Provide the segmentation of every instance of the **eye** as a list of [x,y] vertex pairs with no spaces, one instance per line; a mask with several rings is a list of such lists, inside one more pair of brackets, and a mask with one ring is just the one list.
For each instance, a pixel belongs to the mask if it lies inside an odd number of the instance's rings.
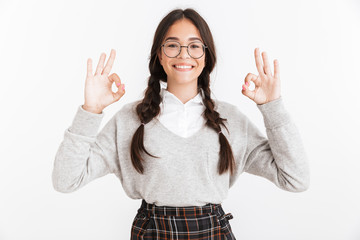
[[197,43],[193,43],[192,45],[191,43],[189,47],[195,49],[200,48],[203,46],[201,44]]
[[166,42],[164,46],[167,48],[171,49],[175,49],[180,47],[178,46],[181,45],[176,42]]

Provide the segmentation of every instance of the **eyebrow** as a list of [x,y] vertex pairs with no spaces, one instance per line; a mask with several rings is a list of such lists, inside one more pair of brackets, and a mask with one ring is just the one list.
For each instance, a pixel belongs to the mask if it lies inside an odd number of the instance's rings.
[[[175,37],[169,37],[164,40],[166,41],[171,40],[175,40],[179,41],[179,38]],[[202,40],[200,38],[196,37],[192,37],[187,40],[193,41],[194,40],[198,40],[202,42]]]

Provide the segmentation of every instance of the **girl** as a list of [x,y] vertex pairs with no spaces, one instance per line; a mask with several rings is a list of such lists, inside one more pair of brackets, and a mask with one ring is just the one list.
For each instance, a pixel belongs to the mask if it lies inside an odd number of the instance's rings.
[[[202,17],[192,9],[175,9],[163,18],[156,30],[152,46],[149,66],[150,74],[146,91],[143,99],[125,104],[97,134],[103,115],[104,108],[120,99],[125,93],[124,85],[116,73],[109,75],[115,58],[115,50],[111,51],[109,58],[104,68],[105,54],[101,56],[94,75],[92,68],[92,61],[88,58],[85,91],[85,103],[79,107],[71,126],[65,131],[64,138],[55,157],[53,173],[53,185],[56,190],[62,192],[73,192],[96,178],[112,173],[118,177],[127,195],[133,199],[143,199],[132,224],[131,239],[236,239],[232,231],[229,220],[233,218],[231,213],[225,214],[220,203],[227,197],[228,190],[243,171],[264,177],[286,191],[298,192],[306,190],[309,185],[309,168],[305,152],[298,131],[284,106],[280,93],[279,62],[274,60],[274,74],[272,74],[266,53],[262,52],[262,65],[259,49],[255,48],[255,61],[259,75],[250,73],[246,76],[241,92],[256,103],[263,116],[268,138],[264,137],[251,121],[232,104],[211,98],[210,83],[210,75],[216,63],[215,47],[210,29]],[[254,91],[249,90],[250,81],[254,81],[255,87]],[[119,90],[114,94],[111,87],[114,82]],[[165,89],[161,87],[160,81],[167,84]]]

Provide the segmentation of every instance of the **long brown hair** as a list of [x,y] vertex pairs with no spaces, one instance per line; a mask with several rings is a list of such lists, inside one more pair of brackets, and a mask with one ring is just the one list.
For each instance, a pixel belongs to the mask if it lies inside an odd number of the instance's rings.
[[151,121],[154,117],[158,115],[160,111],[160,104],[162,100],[160,93],[161,88],[160,81],[167,82],[167,76],[158,58],[158,54],[161,49],[161,45],[168,30],[172,24],[181,19],[186,18],[192,21],[199,31],[205,45],[207,46],[205,54],[205,66],[202,72],[198,78],[198,90],[202,89],[204,94],[202,94],[203,101],[206,108],[204,115],[207,120],[206,125],[213,129],[219,134],[220,152],[220,160],[217,168],[220,175],[230,169],[230,173],[234,174],[235,163],[231,147],[226,137],[221,131],[220,124],[224,126],[228,132],[228,130],[224,123],[227,119],[221,118],[218,112],[214,110],[215,104],[210,96],[211,92],[209,87],[210,75],[216,63],[216,57],[214,41],[210,30],[204,19],[193,9],[188,8],[184,10],[180,9],[176,9],[167,14],[161,21],[158,26],[155,33],[152,46],[149,65],[150,75],[148,82],[148,86],[145,91],[145,95],[141,102],[136,107],[136,111],[141,123],[139,127],[134,133],[131,144],[131,158],[133,166],[139,173],[143,174],[144,168],[141,161],[144,161],[140,154],[141,150],[153,157],[158,158],[151,154],[145,149],[143,140],[144,134],[144,125]]

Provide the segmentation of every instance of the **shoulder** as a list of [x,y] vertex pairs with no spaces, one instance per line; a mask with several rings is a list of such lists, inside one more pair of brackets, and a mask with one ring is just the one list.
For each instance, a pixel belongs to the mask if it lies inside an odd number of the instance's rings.
[[[214,100],[215,102],[215,108],[214,108],[219,114],[221,118],[226,119],[224,123],[225,124],[228,131],[223,131],[223,132],[227,138],[228,136],[231,141],[232,141],[242,141],[244,136],[246,135],[247,130],[250,121],[248,117],[241,111],[237,105],[225,101],[219,100]],[[240,140],[239,139],[239,138],[236,137],[240,137]]]
[[130,102],[124,103],[124,105],[115,113],[115,117],[118,121],[116,122],[132,122],[137,124],[140,122],[138,116],[136,112],[136,106],[142,101],[140,100],[136,100]]
[[214,99],[215,104],[215,108],[214,109],[219,113],[221,117],[229,118],[239,120],[247,120],[247,116],[242,112],[241,111],[236,105],[222,100]]
[[228,111],[235,110],[237,107],[233,104],[222,100],[214,99],[213,99],[215,103],[215,110],[218,111]]
[[134,112],[135,114],[136,110],[136,106],[143,100],[138,99],[138,100],[133,101],[125,103],[122,107],[118,112],[118,113],[121,112]]

